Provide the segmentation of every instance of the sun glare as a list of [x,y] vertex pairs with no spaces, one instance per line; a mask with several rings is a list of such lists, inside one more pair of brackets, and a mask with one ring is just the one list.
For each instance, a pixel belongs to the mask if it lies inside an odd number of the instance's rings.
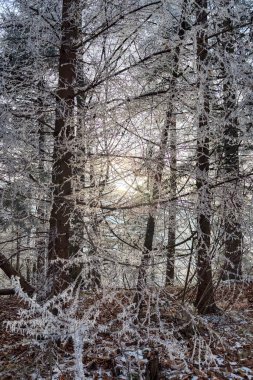
[[139,178],[132,176],[132,179],[131,176],[125,180],[122,178],[116,181],[115,180],[114,187],[115,185],[115,190],[120,193],[127,193],[125,192],[135,193],[139,191],[139,187],[141,187],[145,184],[145,180],[143,178]]
[[121,192],[125,192],[133,190],[132,184],[131,183],[127,183],[124,179],[121,179],[115,182],[115,187],[117,191]]

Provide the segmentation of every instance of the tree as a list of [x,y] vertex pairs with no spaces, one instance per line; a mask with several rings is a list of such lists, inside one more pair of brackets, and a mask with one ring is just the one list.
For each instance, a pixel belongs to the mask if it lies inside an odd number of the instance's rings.
[[[170,168],[169,189],[171,200],[169,203],[169,214],[168,237],[168,252],[167,256],[166,279],[166,284],[173,284],[174,279],[175,265],[176,228],[177,202],[174,200],[177,195],[177,130],[176,132],[177,125],[175,113],[175,105],[174,105],[177,89],[177,79],[179,75],[180,54],[181,46],[180,44],[176,47],[173,59],[173,68],[170,86],[171,86],[171,98],[167,113],[167,123],[171,126],[169,127],[170,133]],[[178,37],[182,44],[185,35],[190,26],[186,18],[188,1],[184,0],[182,7],[181,18],[178,31]]]
[[[228,56],[234,59],[238,48],[233,38],[242,20],[231,15],[231,23],[227,21],[226,14],[231,8],[230,3],[224,3],[224,12],[216,19],[217,4],[191,1],[171,2],[129,0],[123,4],[102,0],[93,4],[82,2],[34,2],[27,1],[15,1],[11,14],[5,14],[5,31],[2,36],[8,42],[1,49],[2,80],[5,84],[2,102],[6,113],[4,128],[8,131],[12,145],[4,143],[9,163],[3,166],[6,179],[9,174],[9,182],[16,182],[17,175],[23,186],[22,194],[29,205],[27,221],[31,228],[31,261],[37,264],[37,272],[45,272],[49,258],[48,276],[51,288],[47,295],[60,294],[69,285],[82,276],[84,285],[93,284],[93,288],[110,283],[109,266],[114,273],[115,286],[123,283],[123,271],[132,279],[128,286],[132,288],[137,274],[137,294],[148,288],[150,284],[173,284],[175,264],[182,283],[186,277],[188,257],[193,264],[193,244],[188,244],[198,229],[197,259],[198,285],[197,303],[201,312],[210,311],[214,300],[211,266],[221,256],[216,238],[225,232],[225,243],[230,262],[239,245],[243,205],[238,196],[231,205],[229,214],[223,215],[224,223],[220,223],[219,205],[216,197],[226,185],[231,195],[233,191],[228,184],[238,178],[239,190],[239,127],[243,121],[238,109],[238,93]],[[216,160],[215,135],[218,130],[223,141],[222,162],[222,177]],[[150,194],[146,189],[147,170]],[[120,181],[125,187],[125,193],[119,187]],[[31,22],[31,14],[36,19],[36,23]],[[141,186],[135,186],[141,177]],[[195,57],[195,41],[198,49]]]
[[147,271],[150,261],[150,255],[153,248],[153,243],[155,231],[155,216],[157,213],[157,208],[161,195],[163,184],[163,173],[166,162],[166,157],[168,150],[168,141],[170,137],[170,169],[169,192],[172,200],[169,203],[169,216],[168,239],[168,248],[166,274],[166,284],[173,282],[174,274],[175,247],[176,241],[176,202],[172,199],[176,197],[176,121],[175,112],[175,100],[177,96],[177,79],[179,75],[179,68],[180,52],[185,34],[188,25],[186,21],[186,15],[187,1],[183,1],[180,20],[174,38],[180,41],[172,52],[171,63],[171,73],[169,73],[168,93],[169,93],[167,104],[166,119],[162,130],[157,157],[152,157],[156,164],[152,174],[151,180],[152,188],[151,192],[152,196],[151,202],[155,202],[155,205],[150,207],[146,228],[144,243],[144,247],[138,276],[137,289],[137,295],[145,288],[147,277]]
[[210,133],[208,116],[209,114],[209,101],[208,78],[208,50],[207,31],[208,13],[206,0],[197,0],[197,24],[200,25],[200,29],[197,33],[197,58],[198,80],[199,99],[198,110],[198,126],[197,149],[197,158],[196,181],[198,201],[197,208],[197,294],[195,303],[200,313],[209,313],[215,311],[213,279],[212,278],[211,255],[210,249],[211,229],[211,192],[209,180],[209,165],[210,155],[209,151]]
[[[47,34],[50,28],[51,36],[51,48],[55,41],[55,34],[48,25],[47,20],[43,21],[43,12],[47,10],[47,3],[37,4],[38,9],[31,9],[30,2],[18,1],[11,5],[9,10],[2,14],[4,43],[1,52],[1,76],[4,116],[2,128],[5,138],[4,145],[5,149],[2,162],[4,166],[3,184],[3,195],[10,186],[13,190],[13,199],[12,218],[19,214],[17,221],[20,225],[19,229],[23,239],[34,234],[34,227],[38,227],[42,219],[46,221],[46,213],[43,217],[37,210],[44,204],[44,210],[47,201],[45,196],[41,196],[40,206],[38,207],[36,196],[40,193],[46,182],[42,183],[40,176],[46,178],[46,169],[42,169],[42,161],[49,158],[40,156],[43,150],[46,157],[45,146],[42,147],[41,141],[46,135],[50,135],[50,126],[48,122],[50,118],[51,97],[48,84],[41,88],[41,83],[45,84],[45,80],[50,62],[49,54],[44,45]],[[30,241],[31,245],[25,249],[30,252],[31,266],[37,258],[32,245],[34,241]],[[26,216],[20,216],[19,203],[26,205]],[[35,232],[35,240],[39,240],[46,233],[38,228],[39,235]],[[12,276],[9,269],[7,275]],[[21,254],[19,261],[23,261]],[[10,234],[8,229],[5,234]],[[21,273],[16,270],[16,275]],[[51,49],[50,54],[55,50]],[[37,22],[30,21],[36,19]]]
[[70,235],[71,229],[70,224],[73,208],[71,196],[72,194],[71,184],[73,171],[72,164],[73,154],[71,150],[71,143],[74,137],[74,127],[73,123],[75,94],[75,87],[77,64],[77,52],[78,30],[79,26],[77,22],[72,2],[71,0],[64,0],[62,6],[61,36],[60,53],[59,51],[58,87],[56,95],[56,109],[54,135],[54,142],[52,180],[53,191],[52,208],[50,216],[49,239],[48,253],[50,262],[49,267],[49,274],[53,279],[51,291],[58,293],[68,285],[70,281],[69,277],[64,269],[64,262],[70,258]]
[[239,129],[239,122],[237,114],[237,98],[236,83],[231,65],[234,59],[237,33],[233,29],[233,10],[231,1],[224,1],[224,5],[227,10],[227,16],[223,24],[223,28],[228,31],[224,34],[221,43],[224,52],[223,61],[223,72],[224,78],[223,82],[224,126],[224,156],[223,160],[224,170],[224,179],[229,182],[232,178],[232,183],[227,183],[224,187],[224,207],[225,259],[223,279],[240,279],[242,274],[242,239],[241,216],[241,195],[239,159],[240,134]]

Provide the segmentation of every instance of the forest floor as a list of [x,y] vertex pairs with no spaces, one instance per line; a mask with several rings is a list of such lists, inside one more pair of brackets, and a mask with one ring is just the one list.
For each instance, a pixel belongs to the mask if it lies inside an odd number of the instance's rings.
[[171,289],[160,293],[158,298],[151,297],[152,302],[146,304],[146,308],[142,317],[142,322],[135,326],[131,322],[127,313],[131,308],[131,297],[128,292],[118,291],[109,301],[101,296],[88,295],[84,293],[78,313],[79,317],[89,309],[93,314],[92,327],[83,342],[81,352],[82,370],[77,364],[77,347],[70,340],[56,343],[46,339],[40,340],[6,329],[6,321],[13,321],[20,318],[19,310],[27,306],[15,296],[1,296],[0,304],[0,380],[18,379],[23,380],[61,380],[82,379],[107,380],[111,379],[154,380],[179,379],[186,380],[253,379],[253,286],[249,285],[237,285],[232,289],[225,286],[217,291],[217,304],[222,310],[222,314],[198,317],[192,306],[184,305],[174,297]]

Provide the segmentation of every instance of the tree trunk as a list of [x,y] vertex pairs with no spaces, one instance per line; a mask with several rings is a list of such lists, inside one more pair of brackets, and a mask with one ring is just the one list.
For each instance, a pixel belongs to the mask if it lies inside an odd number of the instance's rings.
[[209,181],[209,132],[208,120],[209,108],[208,77],[208,70],[207,31],[207,0],[197,0],[197,23],[199,26],[199,30],[197,34],[197,66],[199,78],[199,114],[198,125],[197,148],[197,165],[196,182],[198,199],[197,200],[197,294],[195,303],[199,313],[207,314],[215,311],[214,292],[212,275],[210,245],[211,223],[210,225],[211,211],[211,193]]
[[15,270],[9,262],[9,261],[4,255],[0,253],[0,267],[9,278],[13,277],[11,276],[19,277],[20,281],[20,285],[22,289],[30,295],[31,294],[34,292],[34,288],[30,285],[20,273]]
[[[177,192],[177,141],[176,118],[174,110],[174,100],[176,95],[177,85],[177,79],[179,75],[179,62],[181,45],[177,45],[173,59],[173,66],[174,68],[170,85],[173,94],[171,98],[167,115],[167,120],[170,132],[169,137],[170,166],[169,189],[170,198],[175,199]],[[173,284],[175,273],[175,257],[176,235],[176,224],[177,204],[176,200],[171,200],[169,203],[168,214],[169,212],[168,241],[167,261],[166,272],[166,276],[165,285]],[[182,7],[181,19],[178,34],[181,41],[183,41],[186,31],[189,27],[186,18],[186,11],[188,0],[184,0]]]
[[148,359],[145,374],[145,380],[159,380],[160,376],[160,369],[159,356],[158,351],[151,351],[148,356]]
[[[236,179],[231,183],[226,184],[224,188],[224,210],[225,248],[225,262],[223,270],[223,279],[240,279],[242,274],[242,240],[241,217],[240,183],[239,178],[240,174],[239,167],[239,143],[238,120],[236,113],[237,108],[236,99],[236,93],[232,70],[230,68],[234,58],[234,46],[236,42],[234,32],[227,32],[224,36],[224,41],[222,47],[229,61],[223,65],[224,82],[223,87],[224,117],[225,121],[224,130],[224,176],[226,180]],[[229,30],[233,27],[231,15],[224,22],[224,28]],[[230,14],[229,5],[231,0],[226,0],[224,3]]]
[[[170,166],[169,188],[170,198],[175,199],[177,194],[177,127],[176,118],[174,110],[174,101],[177,89],[177,79],[179,75],[179,63],[181,46],[179,45],[175,48],[175,53],[173,59],[173,65],[174,69],[172,75],[171,84],[170,84],[173,94],[169,105],[169,109],[167,113],[167,120],[169,127],[170,134],[169,138],[170,140],[169,144],[170,160],[169,166]],[[176,235],[176,224],[177,204],[177,200],[171,200],[169,203],[169,209],[168,244],[167,257],[166,276],[165,285],[173,284],[175,273],[175,257]],[[183,41],[186,31],[189,27],[186,17],[187,11],[188,0],[184,0],[182,6],[182,10],[180,23],[178,33],[181,42]]]
[[70,222],[73,209],[72,191],[71,187],[72,171],[72,162],[73,154],[71,150],[71,141],[74,136],[74,104],[75,94],[74,89],[76,78],[76,72],[78,25],[74,10],[78,6],[70,0],[63,0],[61,34],[62,34],[60,50],[59,65],[59,77],[58,88],[56,96],[56,109],[54,139],[53,165],[52,174],[53,195],[52,208],[50,217],[49,256],[49,276],[51,281],[51,285],[50,293],[58,293],[68,286],[71,280],[69,273],[64,268],[64,264],[70,257]]
[[20,257],[21,245],[21,241],[19,227],[17,227],[16,237],[17,235],[16,242],[16,251],[17,249],[16,256],[16,271],[19,272],[20,270]]
[[26,262],[26,280],[29,284],[31,281],[31,264],[30,259],[27,259]]
[[0,294],[1,296],[10,295],[15,295],[15,290],[11,288],[7,288],[3,289],[0,289]]
[[[46,245],[45,236],[41,235],[41,232],[44,232],[45,222],[46,216],[45,207],[45,203],[42,198],[39,202],[37,209],[37,215],[40,221],[39,225],[36,229],[36,248],[37,254],[36,273],[33,274],[38,292],[42,292],[43,294],[43,289],[46,282]],[[45,154],[45,140],[44,115],[43,110],[44,106],[43,99],[40,95],[38,98],[39,113],[38,120],[38,127],[39,125],[38,133],[39,137],[38,146],[39,164],[38,164],[40,183],[43,184],[45,172],[44,164]],[[39,94],[41,94],[44,87],[43,81],[40,81],[38,87]]]
[[[101,277],[99,269],[99,262],[96,256],[98,252],[97,247],[97,242],[99,238],[99,223],[97,215],[97,206],[98,208],[97,200],[91,200],[91,204],[93,207],[90,226],[91,226],[91,232],[89,235],[89,242],[91,246],[89,253],[89,260],[88,283],[88,288],[94,289],[101,288]],[[91,153],[90,155],[90,184],[91,188],[95,191],[96,187],[95,175],[94,166],[92,161]]]
[[[176,234],[176,217],[177,209],[176,211],[177,204],[177,200],[170,200],[168,208],[169,219],[168,234],[168,244],[167,257],[166,276],[165,285],[173,284],[174,280],[175,268],[175,256]],[[170,141],[169,145],[170,157],[170,161],[169,166],[170,166],[169,189],[170,199],[175,199],[177,190],[177,149],[176,145],[177,141],[176,123],[176,119],[172,112],[168,116],[170,128]]]
[[[147,269],[150,262],[152,248],[155,228],[155,216],[157,208],[157,203],[153,206],[151,206],[149,213],[147,222],[144,242],[144,246],[142,254],[141,263],[139,269],[137,285],[137,295],[145,288],[147,277]],[[158,202],[160,194],[162,178],[162,175],[165,163],[164,161],[165,157],[168,138],[168,124],[166,123],[163,129],[162,134],[159,151],[157,159],[157,164],[154,172],[153,181],[152,197],[152,201]],[[136,301],[139,301],[140,296],[136,295]]]

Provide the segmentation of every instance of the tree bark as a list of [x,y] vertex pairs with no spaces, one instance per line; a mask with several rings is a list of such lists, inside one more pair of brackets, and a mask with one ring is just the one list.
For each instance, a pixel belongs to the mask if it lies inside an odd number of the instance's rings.
[[[170,199],[176,199],[177,190],[177,126],[174,108],[174,100],[176,95],[177,85],[177,79],[179,75],[179,62],[181,46],[179,45],[175,48],[175,53],[173,59],[173,71],[170,85],[172,93],[172,95],[168,109],[167,116],[167,122],[169,126],[169,143],[170,161],[169,166],[170,166],[169,189]],[[169,202],[169,209],[168,244],[167,258],[166,275],[165,285],[173,284],[175,272],[175,257],[176,235],[176,226],[177,202],[174,200]],[[189,0],[184,0],[182,8],[181,18],[178,33],[181,42],[183,41],[186,31],[189,27],[186,18],[186,8]]]
[[208,124],[209,104],[208,81],[208,68],[207,31],[206,33],[208,19],[207,18],[207,0],[197,0],[196,3],[198,7],[197,14],[197,23],[199,26],[199,30],[197,33],[197,66],[199,78],[199,112],[198,125],[197,148],[197,171],[196,176],[197,198],[197,294],[195,303],[199,313],[206,314],[214,312],[216,309],[214,298],[214,292],[212,274],[210,246],[211,222],[210,224],[211,212],[211,192],[209,180],[209,162],[210,158],[209,151],[209,135],[210,133]]
[[224,205],[225,253],[225,262],[223,270],[223,279],[240,279],[242,274],[242,242],[240,186],[239,149],[239,144],[238,119],[236,115],[237,106],[236,101],[236,93],[233,75],[230,69],[231,65],[230,61],[233,61],[235,49],[236,37],[232,32],[233,26],[231,10],[229,10],[230,0],[224,0],[229,16],[224,22],[224,28],[232,31],[227,33],[223,36],[224,40],[222,47],[227,57],[231,59],[223,65],[223,73],[225,77],[223,85],[224,119],[225,119],[224,132],[224,177],[228,180],[235,178],[234,184],[228,183],[224,188]]
[[78,23],[75,16],[74,10],[78,6],[70,0],[63,0],[62,14],[61,41],[59,63],[59,77],[58,88],[56,96],[56,108],[54,138],[53,166],[52,173],[53,197],[50,219],[50,231],[48,251],[49,257],[49,275],[51,282],[51,288],[50,293],[57,294],[67,287],[71,280],[69,273],[64,268],[64,263],[70,259],[70,232],[71,226],[70,222],[73,209],[71,196],[72,194],[71,182],[72,178],[72,162],[73,154],[71,150],[71,141],[75,135],[73,118],[74,114],[74,104],[75,94],[74,89],[76,78],[77,44],[78,32]]
[[[144,246],[142,254],[141,263],[139,269],[137,285],[137,291],[135,299],[137,303],[140,299],[140,293],[144,288],[146,284],[147,276],[147,269],[150,262],[151,254],[153,243],[155,227],[155,216],[157,208],[157,204],[156,206],[152,206],[149,212],[146,228],[144,243]],[[164,161],[165,157],[168,138],[168,124],[166,123],[163,129],[161,139],[159,151],[157,159],[157,164],[155,169],[153,178],[152,199],[157,200],[159,199],[162,179],[162,175],[165,163]]]
[[15,289],[10,288],[6,288],[4,289],[0,289],[0,296],[11,295],[15,295]]
[[0,267],[9,278],[13,277],[11,276],[19,277],[20,281],[20,285],[23,290],[28,294],[31,295],[34,291],[34,289],[25,279],[19,272],[15,270],[9,262],[9,261],[4,255],[0,253]]
[[16,241],[16,251],[17,249],[16,256],[16,271],[19,272],[20,270],[20,254],[21,246],[20,248],[21,242],[19,227],[17,227],[16,236],[17,236]]
[[[45,207],[45,203],[43,199],[38,201],[37,211],[37,215],[40,221],[39,225],[36,229],[36,247],[37,255],[36,272],[33,274],[38,292],[39,293],[43,293],[46,277],[46,243],[45,236],[41,235],[41,234],[45,229],[46,212]],[[43,184],[45,173],[44,161],[45,157],[45,130],[44,123],[45,125],[44,110],[44,104],[42,96],[42,92],[44,89],[44,84],[42,80],[38,83],[38,90],[39,94],[38,101],[38,113],[39,111],[38,120],[38,157],[39,161],[38,166],[40,183]]]
[[157,351],[153,351],[149,353],[148,358],[145,374],[145,380],[159,380],[160,376],[160,370],[159,355]]
[[[168,237],[167,265],[166,270],[166,285],[173,284],[174,280],[175,272],[175,262],[176,230],[176,222],[177,206],[177,202],[174,200],[169,202],[168,211],[169,216]],[[177,141],[176,120],[175,116],[171,116],[170,139],[169,147],[170,153],[170,162],[169,193],[171,199],[175,199],[177,194]]]

